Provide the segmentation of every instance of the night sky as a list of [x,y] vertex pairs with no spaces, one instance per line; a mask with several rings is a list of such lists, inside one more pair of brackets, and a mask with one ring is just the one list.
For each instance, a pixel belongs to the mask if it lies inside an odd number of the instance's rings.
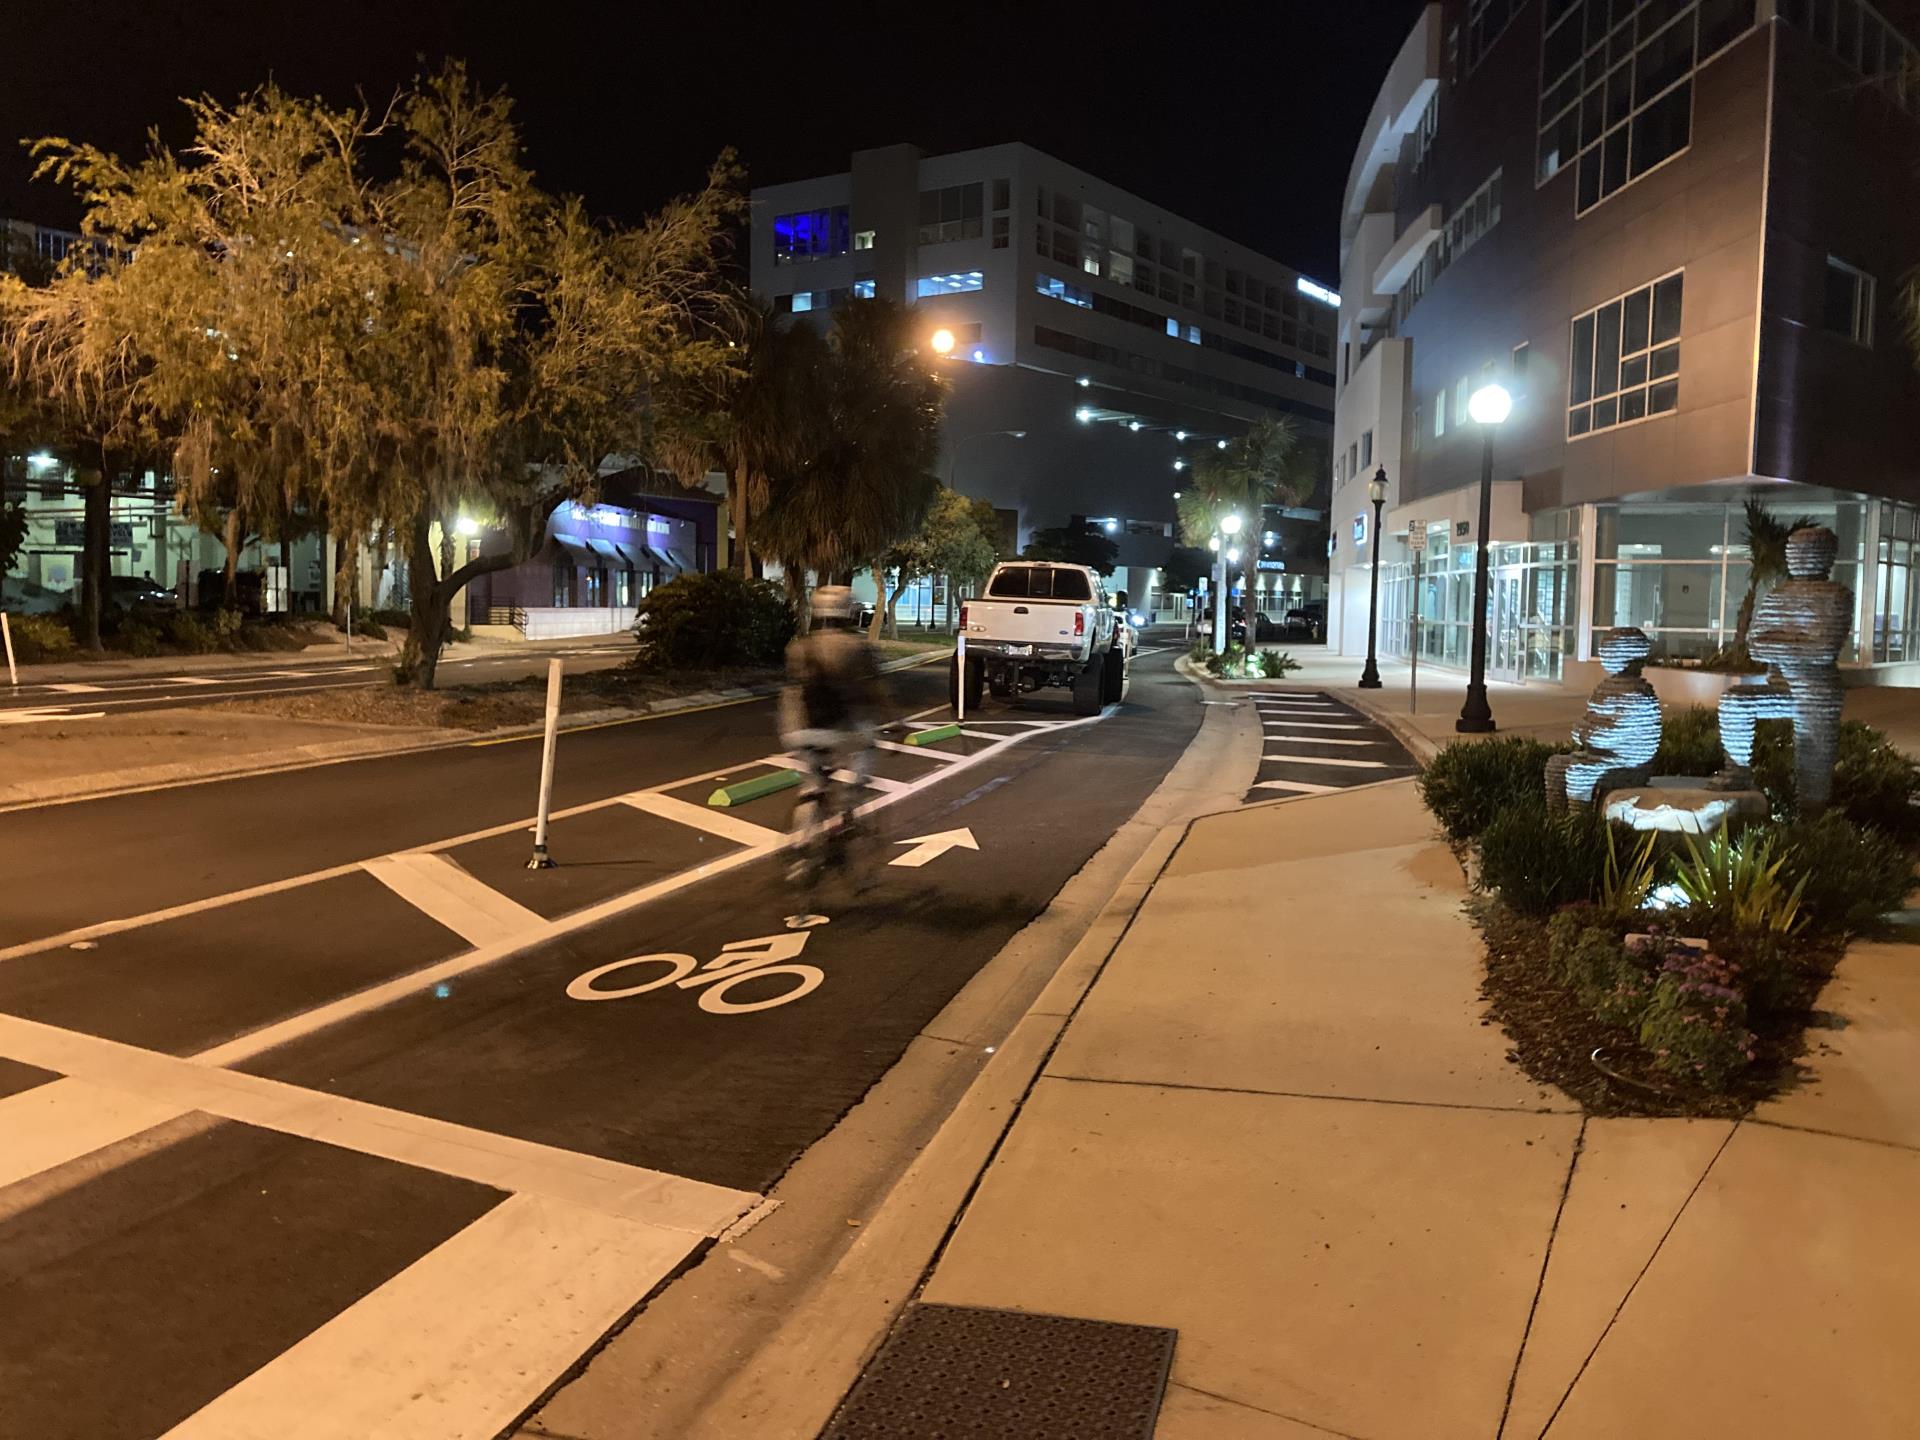
[[53,133],[133,152],[153,124],[173,143],[184,135],[178,96],[202,91],[227,100],[271,76],[292,91],[347,99],[357,86],[375,98],[443,55],[463,55],[482,79],[514,94],[533,169],[549,188],[581,194],[596,212],[633,221],[664,197],[697,186],[707,162],[725,144],[738,148],[755,184],[844,170],[851,149],[907,140],[933,153],[1022,140],[1330,283],[1337,283],[1337,208],[1360,126],[1386,68],[1421,7],[1421,0],[1249,0],[1239,5],[1181,1],[898,6],[816,3],[446,4],[431,0],[99,0],[84,6],[9,4],[0,60],[0,213],[69,226],[78,214],[72,199],[44,184],[31,185],[13,137]]

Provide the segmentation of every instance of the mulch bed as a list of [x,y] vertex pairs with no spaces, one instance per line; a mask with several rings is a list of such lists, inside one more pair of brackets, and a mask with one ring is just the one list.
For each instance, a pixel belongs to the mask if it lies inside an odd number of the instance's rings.
[[[1560,1088],[1595,1116],[1684,1116],[1734,1118],[1800,1082],[1804,1073],[1798,1061],[1808,1048],[1810,1030],[1817,1048],[1825,1047],[1818,1034],[1830,1021],[1813,1007],[1844,947],[1838,944],[1812,952],[1787,1003],[1772,1013],[1752,1016],[1756,1056],[1741,1079],[1726,1092],[1707,1091],[1659,1069],[1633,1032],[1596,1020],[1549,971],[1547,925],[1517,914],[1489,897],[1476,897],[1468,908],[1487,945],[1486,972],[1481,988],[1490,1022],[1499,1024],[1513,1043],[1508,1057],[1534,1079]],[[1591,1058],[1597,1048],[1609,1076]]]

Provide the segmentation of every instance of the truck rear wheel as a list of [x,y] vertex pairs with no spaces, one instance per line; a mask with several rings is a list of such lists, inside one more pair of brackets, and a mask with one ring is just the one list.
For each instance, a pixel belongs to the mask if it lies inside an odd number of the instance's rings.
[[1082,716],[1091,716],[1099,713],[1104,702],[1106,687],[1106,656],[1096,656],[1077,674],[1072,687],[1072,700],[1075,713]]
[[966,662],[964,678],[961,673],[960,663],[957,656],[950,662],[949,689],[950,704],[959,714],[961,689],[963,682],[965,686],[965,711],[976,712],[980,707],[982,699],[982,664],[977,660],[971,659]]
[[1127,686],[1125,655],[1117,649],[1109,652],[1106,658],[1103,680],[1103,702],[1107,704],[1117,704],[1125,701]]

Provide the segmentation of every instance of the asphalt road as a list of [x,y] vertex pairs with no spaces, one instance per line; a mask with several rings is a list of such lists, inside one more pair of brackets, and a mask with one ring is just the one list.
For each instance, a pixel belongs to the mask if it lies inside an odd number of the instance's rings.
[[741,1215],[878,1079],[941,1008],[1140,805],[1195,734],[1202,709],[1165,652],[1140,659],[1128,703],[1079,721],[1060,692],[970,717],[966,734],[919,747],[906,739],[944,715],[944,673],[934,665],[892,676],[900,713],[869,790],[878,840],[863,891],[800,896],[783,879],[791,789],[732,810],[703,803],[716,785],[773,771],[770,704],[752,701],[562,736],[549,872],[525,870],[538,744],[492,743],[13,813],[0,836],[0,1434],[57,1437],[493,1434],[712,1236]]
[[[61,681],[31,681],[15,686],[0,686],[0,726],[50,721],[97,713],[112,715],[209,704],[232,699],[386,683],[392,666],[389,657],[293,654],[219,669],[73,678]],[[572,672],[621,664],[632,657],[634,647],[627,637],[611,636],[599,641],[546,646],[535,644],[514,650],[444,658],[439,669],[443,683],[481,683],[522,678],[543,672],[549,656],[565,656]]]

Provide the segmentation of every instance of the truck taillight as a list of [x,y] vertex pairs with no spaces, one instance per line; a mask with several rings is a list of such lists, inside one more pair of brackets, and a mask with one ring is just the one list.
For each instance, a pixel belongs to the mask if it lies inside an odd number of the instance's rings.
[[963,603],[960,608],[959,613],[959,628],[964,632],[968,627],[968,606]]
[[1074,617],[1074,633],[1077,638],[1085,634],[1085,610],[1076,610]]

